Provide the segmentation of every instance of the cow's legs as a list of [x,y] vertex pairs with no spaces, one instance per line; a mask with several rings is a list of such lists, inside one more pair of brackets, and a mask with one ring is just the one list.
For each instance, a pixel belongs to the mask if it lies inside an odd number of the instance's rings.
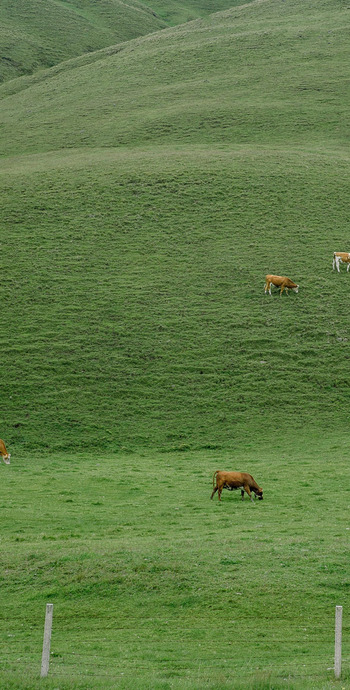
[[213,499],[214,494],[215,494],[218,489],[218,488],[216,485],[213,490],[211,495],[211,499]]
[[271,296],[271,287],[272,283],[268,281],[266,281],[265,286],[265,295],[267,292],[268,291]]
[[218,487],[218,500],[221,501],[221,499],[222,487]]
[[350,268],[350,263],[348,263],[347,270],[348,273]]
[[244,491],[245,490],[241,489],[241,499],[244,500]]
[[337,271],[340,272],[340,266],[339,268],[340,260],[338,259],[336,259],[336,263]]
[[283,291],[285,287],[282,283],[280,294],[280,298],[282,295]]
[[254,502],[254,500],[249,487],[248,485],[244,485],[244,489],[248,495],[251,501]]

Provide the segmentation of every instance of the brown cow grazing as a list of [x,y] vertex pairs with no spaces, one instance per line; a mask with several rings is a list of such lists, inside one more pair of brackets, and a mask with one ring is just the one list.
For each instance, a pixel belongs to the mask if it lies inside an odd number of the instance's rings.
[[284,289],[285,289],[288,295],[288,289],[292,289],[294,292],[298,293],[299,284],[298,285],[285,276],[279,276],[269,274],[266,275],[265,290],[265,295],[268,290],[271,296],[271,287],[272,285],[276,287],[280,288],[280,297]]
[[347,264],[347,272],[349,271],[350,267],[350,253],[346,252],[334,252],[333,255],[333,271],[336,265],[336,267],[338,272],[340,272],[339,264],[342,263]]
[[3,459],[3,460],[6,464],[10,464],[10,459],[11,455],[7,452],[4,442],[0,439],[0,453]]
[[213,476],[213,491],[211,495],[211,500],[218,490],[218,498],[221,502],[221,494],[223,489],[234,490],[241,488],[241,493],[242,501],[244,498],[244,491],[247,493],[253,503],[252,491],[257,496],[259,500],[263,500],[263,489],[257,485],[253,477],[249,474],[244,472],[228,471],[216,471]]
[[268,290],[271,296],[271,285],[281,288],[280,296],[282,297],[283,290],[285,290],[288,296],[288,290],[294,290],[294,292],[298,292],[299,286],[286,276],[274,276],[269,274],[266,276],[265,289],[265,296]]

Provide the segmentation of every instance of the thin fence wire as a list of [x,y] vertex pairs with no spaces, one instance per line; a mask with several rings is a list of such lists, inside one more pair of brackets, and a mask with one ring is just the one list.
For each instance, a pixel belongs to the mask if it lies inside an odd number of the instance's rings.
[[[207,669],[217,669],[218,664],[231,664],[230,657],[215,657],[215,662],[211,662],[205,657],[197,657],[189,663],[172,659],[153,659],[148,662],[142,661],[139,659],[131,660],[124,657],[121,658],[123,669],[127,668],[130,672],[136,669],[147,669],[162,670],[162,667],[171,664],[174,669],[181,670],[190,670],[196,667],[199,663],[204,665]],[[112,655],[97,654],[87,655],[72,652],[62,654],[62,658],[51,657],[50,662],[50,670],[60,670],[65,666],[73,667],[76,663],[97,668],[99,664],[108,664],[116,670],[118,666],[118,654]],[[297,666],[300,668],[313,666],[324,669],[333,667],[334,659],[330,654],[328,657],[321,655],[318,657],[308,658],[307,663],[301,665],[297,660],[292,664],[288,662],[276,663],[270,658],[269,669],[273,663],[273,671],[284,670]],[[40,653],[38,653],[36,660],[27,657],[24,653],[18,656],[14,655],[5,655],[1,654],[0,668],[5,666],[20,662],[24,664],[26,668],[31,667],[37,670],[40,665]],[[350,657],[342,658],[343,665],[350,662]],[[255,668],[261,670],[261,665]]]
[[[292,674],[294,679],[305,678],[305,669],[322,673],[334,670],[334,641],[332,628],[314,630],[311,626],[288,625],[288,640],[282,635],[274,636],[270,625],[262,635],[252,628],[240,633],[235,620],[203,626],[195,619],[191,627],[181,627],[181,622],[159,618],[129,619],[127,625],[107,625],[112,636],[100,636],[98,626],[89,631],[90,639],[82,639],[84,632],[69,634],[70,651],[62,650],[67,641],[67,631],[60,629],[58,616],[54,622],[50,661],[49,676],[60,678],[72,674],[80,678],[87,677],[115,680],[132,675],[148,672],[160,677],[169,671],[181,674],[185,678],[193,676],[200,669],[202,673],[216,671],[220,665],[222,671],[232,669],[231,649],[234,658],[234,640],[238,634],[240,641],[249,639],[249,648],[253,654],[254,646],[258,646],[261,654],[268,652],[268,665],[261,663],[249,669],[249,673],[261,673]],[[40,673],[41,648],[37,653],[19,651],[19,639],[11,638],[0,652],[0,671],[11,671],[24,667],[28,673],[35,675]],[[179,650],[171,650],[172,641],[178,642],[178,638],[187,634],[180,657]],[[305,647],[318,645],[320,652],[308,651],[304,662]],[[350,665],[350,656],[346,655],[341,657],[343,668]],[[137,641],[139,653],[133,658],[128,655],[134,647]],[[286,651],[285,661],[281,660],[281,648]],[[293,650],[293,660],[288,655],[288,650]],[[279,649],[273,650],[273,645],[279,645]],[[219,657],[216,650],[221,648],[221,653]],[[295,636],[289,637],[294,630]],[[343,643],[345,630],[343,626]]]

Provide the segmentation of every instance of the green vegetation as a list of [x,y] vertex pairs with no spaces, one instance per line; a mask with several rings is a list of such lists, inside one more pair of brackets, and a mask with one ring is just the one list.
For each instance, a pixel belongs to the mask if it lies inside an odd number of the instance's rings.
[[51,66],[75,56],[127,40],[163,28],[166,24],[143,4],[137,0],[130,0],[126,3],[120,0],[36,0],[0,0],[0,82],[14,78],[18,75],[32,73],[39,69]]
[[[350,183],[348,144],[348,27],[350,15],[346,2],[329,0],[313,2],[264,0],[69,60],[48,70],[7,82],[0,87],[2,311],[1,359],[1,434],[13,456],[11,466],[0,465],[3,492],[2,533],[3,655],[0,659],[1,685],[7,688],[37,688],[45,602],[55,603],[52,669],[47,688],[146,688],[167,689],[230,688],[332,688],[334,605],[348,603],[347,552],[348,456],[350,273],[332,271],[332,253],[349,249],[347,197]],[[215,469],[249,470],[264,488],[265,500],[253,506],[226,492],[222,505],[209,499]],[[264,296],[264,279],[267,272],[285,274],[300,284],[299,294]],[[344,621],[344,684],[349,681],[348,621]]]
[[70,58],[94,51],[101,48],[131,40],[136,37],[151,33],[170,25],[179,24],[240,4],[240,0],[184,0],[180,3],[176,0],[157,0],[144,3],[137,0],[97,0],[28,0],[0,0],[0,83],[24,74],[32,74],[40,69],[50,67]]
[[270,0],[238,8],[184,25],[145,36],[130,42],[75,59],[50,70],[4,84],[1,88],[3,152],[8,154],[45,152],[63,148],[132,147],[176,144],[184,147],[193,144],[232,147],[245,143],[253,151],[258,147],[282,147],[283,151],[303,147],[329,152],[348,143],[348,34],[349,12],[343,2],[320,0],[315,6],[296,0],[286,6],[283,2]]
[[[109,454],[21,455],[10,467],[0,466],[2,489],[2,551],[7,560],[1,583],[3,630],[0,666],[3,687],[37,689],[46,601],[55,604],[49,679],[43,688],[119,688],[126,689],[217,688],[290,688],[297,689],[342,687],[333,682],[334,605],[347,600],[349,585],[347,545],[349,528],[343,517],[349,509],[349,483],[328,483],[330,459],[336,457],[339,475],[348,478],[348,442],[309,435],[307,443],[285,436],[273,444],[241,442],[233,454],[211,452],[172,454]],[[222,504],[210,499],[212,471],[233,465],[248,468],[264,487],[265,501],[240,501],[240,492],[223,492]],[[349,619],[344,614],[344,684],[350,679],[348,668]]]
[[[349,387],[346,381],[349,329],[345,315],[349,310],[348,274],[332,272],[332,252],[347,247],[349,159],[346,149],[345,93],[345,22],[350,15],[341,5],[325,1],[304,9],[301,29],[301,2],[285,8],[276,2],[259,3],[130,42],[118,53],[107,50],[2,86],[2,143],[4,154],[1,177],[3,245],[2,254],[7,273],[1,289],[9,327],[3,334],[2,377],[6,382],[6,397],[3,401],[3,434],[11,444],[62,449],[86,447],[86,443],[109,449],[232,447],[252,418],[257,434],[269,434],[282,427],[302,429],[308,424],[341,429],[348,417]],[[265,273],[284,273],[300,284],[300,292],[282,298],[263,295]]]
[[244,4],[239,0],[179,0],[150,0],[144,3],[149,6],[169,25],[174,25],[181,24],[211,14],[231,8],[235,6]]
[[[62,449],[92,446],[112,449],[150,447],[159,449],[232,447],[253,420],[255,433],[264,435],[285,428],[304,429],[306,425],[343,429],[348,417],[349,388],[346,381],[349,329],[345,315],[350,307],[347,272],[332,272],[332,250],[346,245],[347,192],[350,182],[348,159],[340,154],[241,148],[225,150],[190,147],[176,150],[162,147],[152,151],[101,150],[90,152],[67,152],[10,160],[2,177],[4,243],[2,251],[6,279],[2,281],[2,301],[8,325],[2,335],[1,370],[7,393],[2,400],[2,429],[11,444]],[[284,273],[301,284],[299,294],[264,296],[264,277],[267,272]]]

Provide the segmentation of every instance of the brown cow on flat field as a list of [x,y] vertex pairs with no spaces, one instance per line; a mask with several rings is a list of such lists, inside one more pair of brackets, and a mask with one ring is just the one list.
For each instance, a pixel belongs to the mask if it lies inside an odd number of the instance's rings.
[[3,460],[6,464],[10,464],[10,459],[11,455],[7,452],[4,442],[0,439],[0,455],[2,456]]
[[292,289],[294,292],[298,293],[299,285],[295,283],[285,276],[280,276],[270,274],[266,275],[265,290],[265,295],[268,290],[271,296],[271,285],[280,288],[280,297],[284,289],[285,289],[288,295],[288,289]]
[[[223,489],[233,490],[241,488],[241,493],[242,501],[244,498],[244,491],[247,493],[253,503],[252,491],[261,501],[263,498],[263,492],[262,488],[258,486],[253,477],[249,474],[244,472],[228,471],[216,471],[213,476],[213,491],[211,495],[211,500],[218,490],[218,498],[221,502],[221,494]],[[214,482],[216,477],[216,483]]]

